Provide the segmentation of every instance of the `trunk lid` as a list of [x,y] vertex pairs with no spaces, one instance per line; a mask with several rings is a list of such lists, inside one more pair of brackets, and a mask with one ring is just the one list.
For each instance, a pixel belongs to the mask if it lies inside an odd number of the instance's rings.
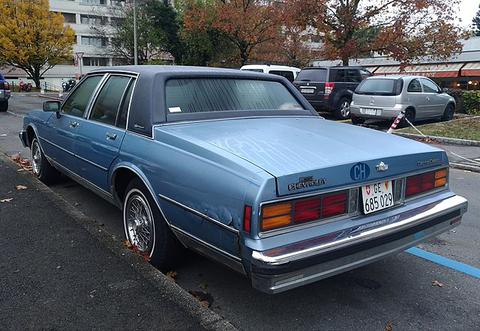
[[358,94],[354,94],[353,101],[356,106],[370,108],[394,107],[396,103],[396,96],[386,96],[376,95]]
[[[445,153],[439,149],[401,137],[381,132],[326,120],[316,117],[270,117],[190,123],[162,126],[157,129],[194,143],[196,140],[216,146],[261,168],[276,178],[277,192],[280,196],[372,181],[397,176],[431,166],[437,166],[448,163]],[[388,171],[379,172],[376,168],[381,161],[388,165]]]

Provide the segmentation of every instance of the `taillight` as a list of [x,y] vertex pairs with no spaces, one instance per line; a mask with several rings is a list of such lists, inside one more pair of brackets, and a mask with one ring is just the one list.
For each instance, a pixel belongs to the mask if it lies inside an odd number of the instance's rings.
[[251,206],[245,205],[244,210],[244,220],[243,225],[244,231],[250,233],[251,231],[251,224],[252,208]]
[[406,182],[406,186],[405,197],[409,197],[430,191],[437,188],[443,187],[447,185],[448,179],[447,181],[448,172],[446,168],[439,170],[425,173],[413,176],[407,177]]
[[334,82],[326,82],[325,85],[324,95],[327,97],[331,94],[334,88],[335,84]]
[[348,213],[349,197],[349,190],[346,190],[317,196],[311,198],[295,200],[268,205],[262,208],[262,224],[261,229],[265,231],[283,227],[295,224],[299,224],[316,220],[329,218],[342,215]]

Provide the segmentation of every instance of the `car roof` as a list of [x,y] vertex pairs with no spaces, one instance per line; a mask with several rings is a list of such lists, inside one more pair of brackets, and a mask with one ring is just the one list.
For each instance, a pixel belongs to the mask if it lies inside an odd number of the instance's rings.
[[255,64],[251,65],[245,65],[240,68],[240,70],[249,69],[263,69],[270,68],[268,69],[287,70],[300,71],[301,69],[296,67],[280,65],[259,64],[258,64]]
[[421,78],[428,78],[429,80],[429,77],[417,75],[386,75],[384,76],[379,75],[375,76],[371,76],[366,79],[394,79],[392,80],[400,79],[409,80]]
[[319,69],[360,69],[369,70],[364,67],[360,66],[309,66],[311,67],[306,67],[301,70]]

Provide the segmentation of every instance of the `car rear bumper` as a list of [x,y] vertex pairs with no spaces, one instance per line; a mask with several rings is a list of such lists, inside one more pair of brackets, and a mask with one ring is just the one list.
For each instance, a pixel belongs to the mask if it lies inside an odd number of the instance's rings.
[[335,235],[330,234],[324,237],[316,238],[262,252],[253,250],[251,255],[252,267],[251,275],[253,287],[267,293],[277,293],[300,286],[350,270],[375,261],[413,246],[422,241],[446,231],[458,225],[467,209],[467,200],[459,196],[453,196],[443,200],[402,212],[397,215],[384,225],[359,231],[347,236]]
[[[386,119],[392,119],[397,117],[401,111],[406,109],[407,107],[406,106],[388,107],[379,107],[365,106],[351,105],[350,110],[352,115],[356,117],[368,119],[377,119],[381,120]],[[362,109],[360,108],[377,108],[381,109],[381,113],[377,115],[366,114],[360,110]]]

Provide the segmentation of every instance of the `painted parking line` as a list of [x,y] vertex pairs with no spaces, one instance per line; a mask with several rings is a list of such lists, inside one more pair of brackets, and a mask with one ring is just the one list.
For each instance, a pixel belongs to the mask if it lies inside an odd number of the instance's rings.
[[426,251],[416,247],[413,247],[405,251],[418,257],[428,260],[435,263],[455,270],[469,275],[480,279],[480,269],[445,257],[432,253]]

